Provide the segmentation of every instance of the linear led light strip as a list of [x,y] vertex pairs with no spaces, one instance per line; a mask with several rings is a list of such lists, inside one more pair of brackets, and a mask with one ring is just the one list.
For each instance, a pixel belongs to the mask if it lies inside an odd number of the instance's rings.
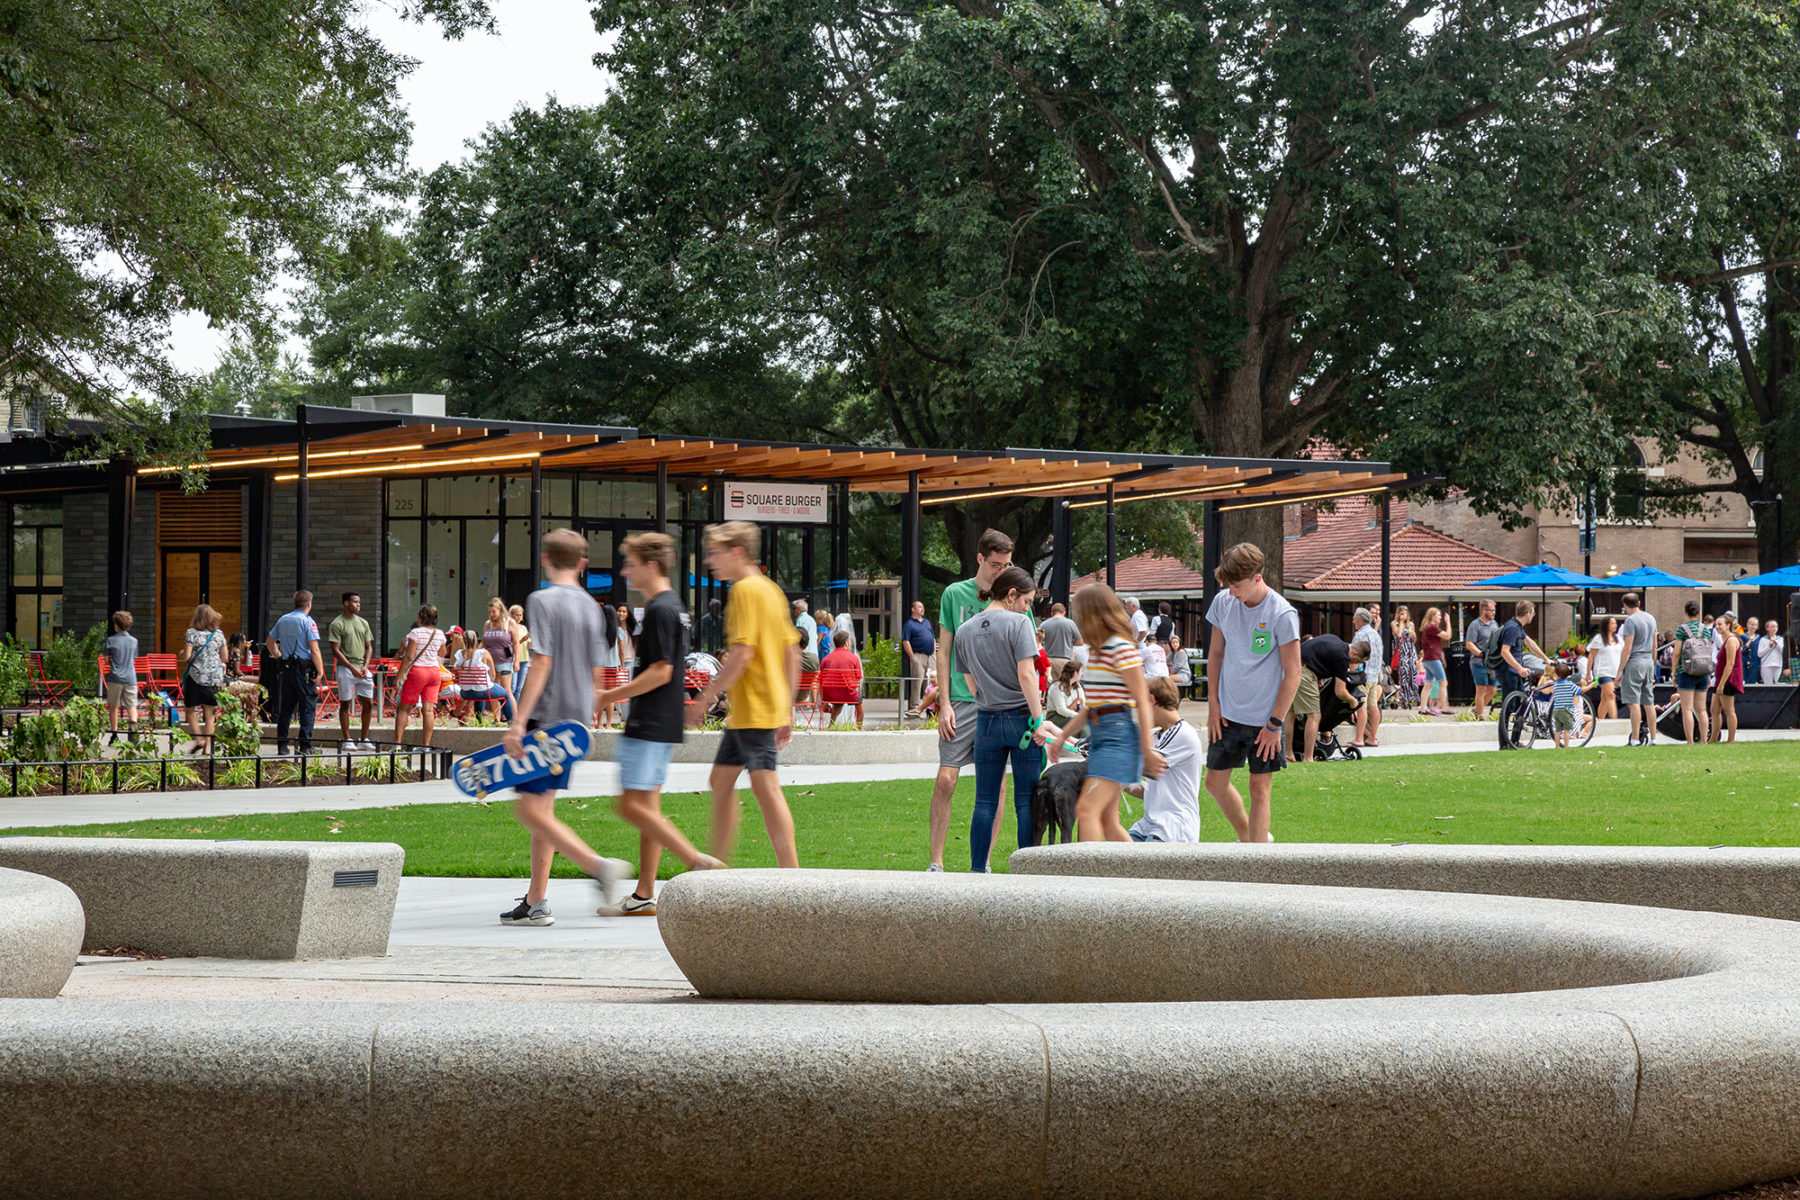
[[[203,467],[220,468],[232,468],[251,465],[264,465],[288,463],[298,464],[298,453],[247,459],[224,460],[183,465],[143,467],[138,470],[139,475],[170,473]],[[374,453],[393,453],[414,451],[424,449],[423,443],[406,445],[345,450],[309,451],[309,460],[316,459],[349,457]]]
[[[1232,483],[1202,486],[1192,488],[1115,496],[1114,501],[1115,506],[1126,503],[1167,498],[1172,498],[1240,489],[1245,486],[1244,480]],[[1101,506],[1108,502],[1104,499],[1070,502],[1068,506],[1071,510]]]
[[[406,464],[391,464],[369,467],[344,468],[325,471],[307,471],[307,479],[312,479],[439,469],[445,467],[514,461],[527,461],[541,457],[542,451],[528,451],[486,456],[436,460]],[[297,472],[274,476],[277,482],[294,481],[300,477]]]
[[988,498],[1044,492],[1080,486],[1102,485],[1110,481],[1110,477],[1094,479],[1073,479],[1049,484],[939,496],[920,500],[920,507]]
[[1261,501],[1255,503],[1231,504],[1223,506],[1222,511],[1234,511],[1242,509],[1311,502],[1352,496],[1372,494],[1388,490],[1389,485],[1380,485],[1372,487],[1321,494],[1307,494]]

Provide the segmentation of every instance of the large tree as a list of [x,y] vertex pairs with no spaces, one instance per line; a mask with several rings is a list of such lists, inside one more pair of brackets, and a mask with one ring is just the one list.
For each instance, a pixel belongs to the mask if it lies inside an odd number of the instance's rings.
[[[1498,3],[1478,7],[1309,0],[1152,0],[866,4],[851,0],[748,0],[702,5],[600,0],[596,20],[614,39],[601,61],[619,80],[609,119],[636,152],[623,183],[658,193],[696,229],[715,229],[714,253],[755,262],[784,298],[773,310],[813,324],[903,442],[1036,443],[1194,449],[1225,455],[1292,456],[1320,432],[1371,440],[1388,394],[1419,387],[1441,401],[1435,360],[1458,354],[1457,377],[1520,343],[1521,323],[1573,290],[1590,316],[1616,308],[1563,356],[1579,372],[1629,359],[1623,327],[1667,316],[1595,255],[1603,236],[1561,271],[1508,273],[1517,245],[1543,235],[1575,247],[1584,218],[1555,203],[1573,193],[1605,224],[1615,213],[1596,193],[1617,162],[1588,163],[1597,139],[1621,156],[1644,152],[1644,137],[1612,145],[1609,112],[1582,99],[1610,87],[1629,97],[1618,48],[1661,38],[1692,13],[1639,0],[1591,4]],[[1237,517],[1226,533],[1280,546],[1277,508]],[[1524,368],[1491,374],[1499,409],[1539,383]],[[1476,329],[1496,303],[1508,311],[1502,328]],[[1473,167],[1479,184],[1453,187]]]
[[[168,407],[191,412],[192,382],[172,365],[166,352],[170,320],[185,309],[202,313],[217,325],[267,325],[271,284],[283,266],[306,266],[328,253],[363,191],[399,174],[409,127],[394,88],[413,63],[385,48],[365,30],[361,0],[235,0],[227,5],[158,0],[98,4],[51,0],[13,0],[0,13],[0,286],[0,387],[107,420],[149,448],[176,426],[160,419]],[[451,35],[489,23],[486,0],[400,0],[406,16],[438,20]]]

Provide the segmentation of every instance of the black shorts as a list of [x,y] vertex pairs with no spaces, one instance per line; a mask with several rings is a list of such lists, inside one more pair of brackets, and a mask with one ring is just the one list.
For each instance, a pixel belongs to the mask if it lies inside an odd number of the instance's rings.
[[1262,730],[1261,726],[1224,720],[1221,736],[1210,744],[1208,749],[1207,766],[1209,770],[1232,770],[1247,764],[1251,774],[1267,774],[1281,770],[1285,763],[1285,747],[1278,746],[1273,758],[1265,758],[1258,751],[1256,741]]
[[218,703],[217,689],[213,686],[200,683],[191,676],[184,676],[181,682],[181,696],[185,704],[217,707]]
[[778,769],[777,752],[775,744],[775,729],[728,728],[724,732],[714,762],[714,766],[734,766],[753,771]]

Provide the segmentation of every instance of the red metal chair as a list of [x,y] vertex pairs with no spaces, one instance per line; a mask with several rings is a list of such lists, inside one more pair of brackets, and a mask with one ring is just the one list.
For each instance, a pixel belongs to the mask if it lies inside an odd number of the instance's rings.
[[[812,723],[816,724],[823,714],[823,708],[820,702],[820,673],[803,671],[799,675],[794,702],[796,713],[809,711],[812,715]],[[795,724],[802,723],[796,719]]]
[[27,706],[39,709],[63,705],[73,693],[72,681],[49,679],[44,670],[41,652],[34,651],[27,654],[28,675]]
[[821,669],[818,675],[821,725],[829,720],[829,709],[834,705],[852,706],[860,709],[862,702],[861,690],[862,674],[859,670],[832,667]]

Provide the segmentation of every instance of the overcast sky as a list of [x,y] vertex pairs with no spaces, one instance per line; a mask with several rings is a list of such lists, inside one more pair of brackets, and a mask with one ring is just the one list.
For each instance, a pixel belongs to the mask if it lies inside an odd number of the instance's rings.
[[[417,25],[399,20],[385,5],[371,5],[369,26],[387,45],[420,63],[399,89],[414,126],[410,163],[424,171],[465,155],[464,143],[488,126],[504,120],[520,103],[538,107],[551,94],[566,104],[593,104],[602,98],[606,79],[591,62],[601,43],[593,27],[588,0],[495,0],[498,35],[470,35],[457,42],[440,37],[435,24]],[[202,373],[214,367],[225,336],[206,327],[205,318],[178,319],[173,328],[172,353],[179,368]]]

